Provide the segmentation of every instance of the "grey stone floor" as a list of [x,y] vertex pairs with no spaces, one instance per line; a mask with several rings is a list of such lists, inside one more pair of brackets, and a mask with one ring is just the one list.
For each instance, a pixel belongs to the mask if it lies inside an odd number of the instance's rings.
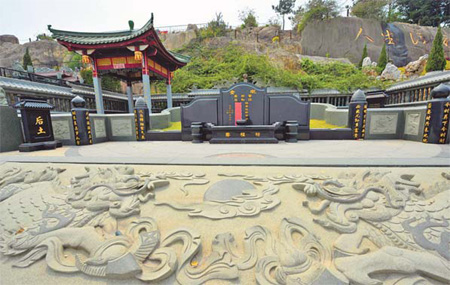
[[218,165],[250,165],[305,166],[423,166],[450,166],[450,145],[436,145],[400,140],[342,141],[315,141],[303,141],[292,144],[281,142],[275,145],[269,144],[230,144],[212,145],[208,143],[194,144],[187,142],[174,141],[166,142],[162,141],[144,142],[110,142],[86,146],[68,146],[54,150],[29,153],[9,152],[0,154],[0,163],[9,162],[50,162],[73,163],[118,163],[143,164]]

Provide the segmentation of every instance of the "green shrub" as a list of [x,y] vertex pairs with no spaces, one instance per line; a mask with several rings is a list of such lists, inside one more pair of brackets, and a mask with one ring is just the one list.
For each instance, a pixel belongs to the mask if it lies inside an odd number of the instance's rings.
[[[181,52],[191,55],[191,61],[184,67],[175,72],[172,84],[173,92],[179,93],[188,92],[193,88],[209,89],[223,82],[241,81],[243,74],[247,74],[250,82],[255,81],[266,86],[281,86],[302,89],[332,88],[345,92],[350,92],[358,88],[381,87],[383,83],[366,75],[351,64],[336,62],[324,64],[317,64],[308,59],[303,60],[301,64],[301,70],[289,70],[275,66],[266,55],[260,55],[246,52],[243,48],[231,43],[228,47],[214,49],[192,44]],[[164,88],[162,82],[160,87]]]
[[[108,75],[101,76],[102,88],[106,90],[114,91],[115,92],[119,92],[121,91],[121,87],[120,80],[112,76],[107,74]],[[80,72],[80,76],[84,79],[84,83],[88,85],[93,85],[92,70],[90,69],[82,69]]]
[[362,57],[359,63],[358,62],[358,66],[361,70],[363,62],[364,58],[366,58],[368,56],[367,49],[367,45],[366,43],[363,49]]
[[201,39],[217,37],[224,36],[226,35],[227,27],[226,23],[224,22],[222,13],[217,13],[215,19],[209,22],[206,28],[200,29],[200,35],[199,35]]
[[30,55],[29,53],[29,49],[27,46],[25,53],[23,57],[23,67],[26,71],[28,66],[33,66],[32,60]]
[[439,26],[436,35],[434,39],[432,48],[427,62],[426,69],[427,72],[434,71],[441,71],[445,69],[446,65],[446,61],[444,53],[443,44],[443,37],[441,29]]
[[384,44],[381,51],[380,55],[378,59],[377,68],[377,70],[380,74],[384,70],[388,62],[388,55],[386,51],[386,44]]

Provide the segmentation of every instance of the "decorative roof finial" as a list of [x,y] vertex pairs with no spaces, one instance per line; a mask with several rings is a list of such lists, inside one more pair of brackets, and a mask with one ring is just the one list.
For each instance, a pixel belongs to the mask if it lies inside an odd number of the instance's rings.
[[129,27],[131,31],[134,30],[134,22],[131,20],[128,21]]

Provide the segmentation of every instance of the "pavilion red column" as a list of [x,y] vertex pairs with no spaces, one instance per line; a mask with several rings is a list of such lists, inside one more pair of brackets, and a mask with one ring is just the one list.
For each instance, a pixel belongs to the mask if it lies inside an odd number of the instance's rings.
[[93,59],[93,70],[92,72],[94,89],[95,93],[96,106],[97,114],[104,114],[103,96],[102,93],[101,81],[99,77],[98,78],[97,64],[95,59]]
[[142,70],[143,91],[144,94],[143,94],[147,104],[149,111],[149,113],[152,113],[151,93],[150,86],[150,80],[148,67],[148,63],[147,52],[143,50]]
[[172,100],[172,95],[171,78],[170,74],[169,72],[169,76],[167,80],[166,90],[167,90],[166,94],[167,98],[167,108],[171,108],[173,107]]

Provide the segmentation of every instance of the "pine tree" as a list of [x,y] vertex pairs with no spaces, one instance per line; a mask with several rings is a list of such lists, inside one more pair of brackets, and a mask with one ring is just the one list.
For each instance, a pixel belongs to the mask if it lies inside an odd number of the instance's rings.
[[26,51],[23,57],[23,67],[26,71],[28,66],[33,66],[30,54],[29,55],[29,50],[27,46]]
[[428,72],[433,71],[441,71],[445,69],[446,63],[443,46],[443,37],[441,29],[439,26],[436,35],[434,39],[433,44],[428,60],[426,67],[426,71]]
[[362,65],[365,57],[366,58],[368,56],[367,49],[367,44],[365,44],[362,55],[362,57],[358,65],[358,66],[361,70],[362,66]]
[[377,68],[379,73],[381,73],[385,68],[387,64],[388,60],[388,56],[386,50],[386,44],[383,45],[378,61]]

